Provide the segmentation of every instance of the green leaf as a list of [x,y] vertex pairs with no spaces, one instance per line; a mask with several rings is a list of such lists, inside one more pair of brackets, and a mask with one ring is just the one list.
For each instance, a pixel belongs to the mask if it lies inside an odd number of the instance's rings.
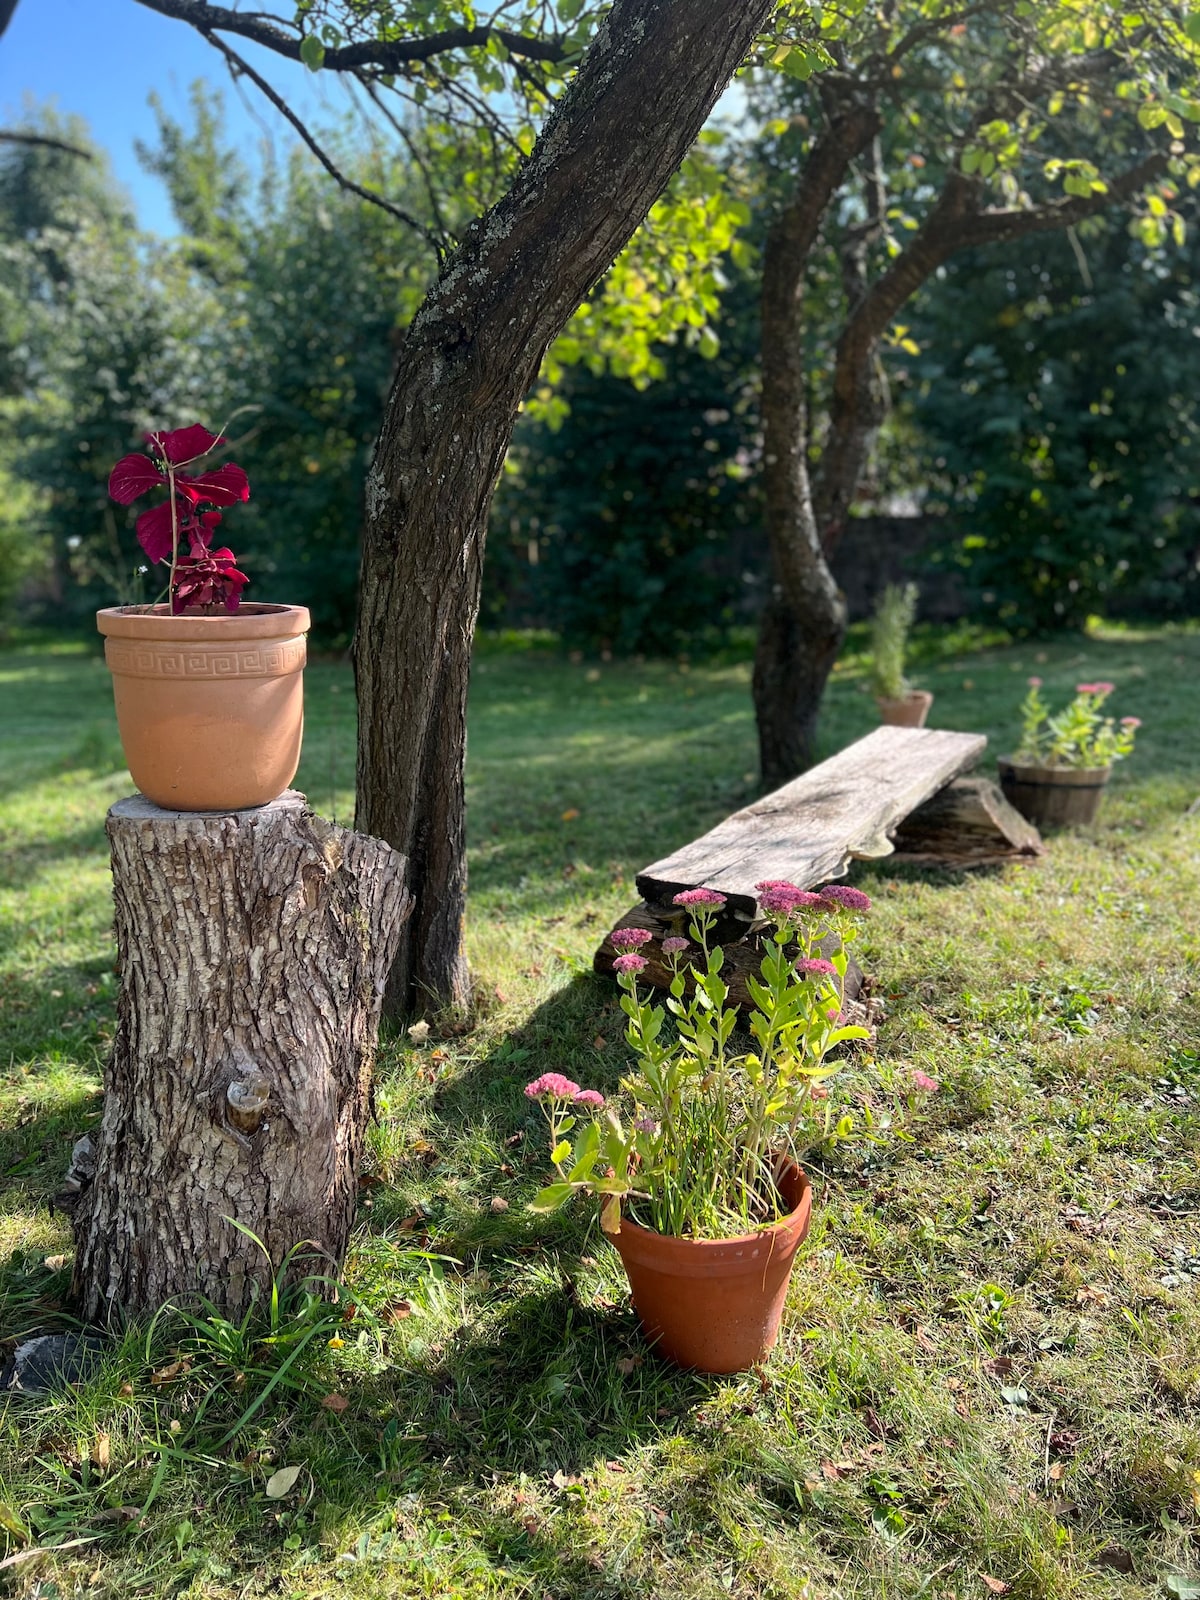
[[538,1192],[529,1204],[529,1210],[540,1213],[550,1213],[560,1208],[575,1192],[573,1186],[567,1182],[560,1182],[549,1185]]
[[1167,1575],[1163,1581],[1164,1591],[1175,1600],[1200,1600],[1200,1577],[1194,1577],[1186,1574],[1177,1573]]
[[561,1140],[551,1154],[551,1160],[553,1164],[557,1165],[567,1159],[571,1154],[572,1147],[569,1140]]
[[600,1128],[598,1123],[590,1122],[579,1139],[576,1154],[576,1161],[569,1175],[570,1181],[575,1182],[583,1181],[589,1176],[599,1150],[600,1142]]
[[325,47],[316,36],[311,34],[305,36],[301,41],[299,50],[300,58],[304,65],[314,72],[319,71],[323,65],[326,52]]
[[1183,28],[1186,35],[1192,42],[1200,43],[1200,11],[1193,11],[1184,19]]

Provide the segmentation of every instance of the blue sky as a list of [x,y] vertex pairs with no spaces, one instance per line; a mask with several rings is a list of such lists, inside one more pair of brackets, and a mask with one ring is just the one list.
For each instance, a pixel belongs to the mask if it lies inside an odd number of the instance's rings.
[[[150,92],[156,89],[170,113],[186,121],[189,85],[201,77],[223,90],[230,139],[250,158],[269,135],[281,151],[292,140],[291,130],[250,84],[240,94],[254,109],[248,109],[230,83],[223,61],[191,28],[150,11],[133,0],[19,0],[14,18],[0,44],[0,123],[9,124],[22,113],[27,95],[39,102],[53,100],[60,111],[78,113],[89,123],[94,139],[109,150],[115,172],[134,199],[143,226],[162,233],[174,228],[162,184],[141,171],[134,152],[134,139],[154,140],[154,119],[147,102]],[[239,42],[238,48],[299,110],[320,120],[323,111],[332,118],[344,103],[331,80],[321,82],[306,70]]]

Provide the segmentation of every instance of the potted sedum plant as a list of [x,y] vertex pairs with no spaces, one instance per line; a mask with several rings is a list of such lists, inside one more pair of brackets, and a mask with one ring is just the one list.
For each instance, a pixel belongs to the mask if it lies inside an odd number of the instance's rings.
[[870,679],[882,723],[907,727],[923,727],[933,702],[932,692],[912,688],[904,674],[908,639],[915,617],[919,593],[916,584],[888,585],[883,589],[877,602],[871,628]]
[[554,1072],[536,1079],[524,1092],[542,1103],[549,1124],[554,1180],[531,1202],[535,1211],[551,1212],[582,1191],[601,1197],[601,1224],[621,1255],[641,1323],[659,1352],[681,1365],[717,1373],[743,1370],[762,1360],[775,1342],[794,1257],[809,1228],[813,1191],[800,1163],[806,1149],[846,1137],[855,1127],[849,1113],[838,1114],[825,1086],[838,1067],[829,1057],[839,1044],[868,1037],[865,1027],[846,1024],[841,1011],[848,945],[871,902],[864,893],[840,884],[812,893],[782,881],[758,885],[760,910],[770,921],[758,980],[751,980],[750,1049],[732,1048],[739,1017],[722,976],[723,955],[711,932],[725,897],[705,887],[682,892],[674,900],[690,918],[689,934],[661,942],[674,971],[665,1010],[640,996],[637,977],[648,965],[638,948],[652,937],[644,928],[619,929],[610,937],[621,953],[615,960],[636,1068],[618,1105]]
[[147,452],[127,455],[111,470],[108,493],[124,506],[149,493],[166,490],[166,498],[137,517],[136,536],[150,563],[168,567],[165,589],[156,604],[104,608],[96,615],[113,681],[119,730],[129,770],[140,791],[158,806],[173,810],[232,811],[266,804],[288,788],[299,763],[303,726],[302,680],[310,615],[305,607],[241,602],[247,580],[229,547],[212,548],[223,509],[250,498],[244,470],[230,461],[205,470],[203,461],[225,441],[199,425],[146,434]]
[[1102,709],[1116,686],[1109,681],[1077,684],[1075,696],[1063,710],[1052,716],[1041,695],[1042,678],[1031,676],[1021,709],[1022,737],[1014,756],[999,760],[1000,783],[1005,796],[1029,820],[1039,826],[1093,823],[1114,763],[1131,755],[1140,719],[1130,715],[1117,722]]

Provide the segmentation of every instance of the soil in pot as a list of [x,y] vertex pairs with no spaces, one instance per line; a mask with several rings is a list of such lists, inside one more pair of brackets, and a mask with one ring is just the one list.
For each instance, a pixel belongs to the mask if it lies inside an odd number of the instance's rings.
[[1008,801],[1029,820],[1039,827],[1054,826],[1087,825],[1095,820],[1104,791],[1111,774],[1111,768],[1083,769],[1025,766],[1003,758],[999,762],[1000,787]]
[[113,681],[120,736],[132,778],[144,796],[165,809],[188,811],[233,811],[267,804],[290,786],[299,762],[303,729],[303,681],[309,613],[305,607],[247,604],[231,615],[171,614],[164,607],[104,609],[96,615]]
[[934,696],[930,691],[914,690],[897,699],[875,697],[882,724],[918,728],[924,727]]
[[620,1232],[612,1237],[628,1274],[635,1308],[645,1332],[657,1352],[682,1367],[718,1374],[747,1370],[763,1360],[775,1344],[796,1250],[807,1234],[811,1217],[811,1185],[799,1166],[788,1165],[778,1187],[790,1211],[781,1221],[752,1233],[713,1242],[674,1238],[655,1233],[623,1217]]

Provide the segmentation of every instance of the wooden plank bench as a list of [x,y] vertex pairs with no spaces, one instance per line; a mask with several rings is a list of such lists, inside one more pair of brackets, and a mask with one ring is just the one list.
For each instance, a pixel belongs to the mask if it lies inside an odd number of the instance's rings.
[[[990,780],[963,776],[979,759],[987,745],[984,734],[882,726],[778,790],[737,811],[702,836],[637,873],[636,885],[643,898],[616,926],[646,926],[657,937],[638,952],[648,958],[647,981],[662,985],[670,978],[661,954],[660,938],[681,930],[686,919],[672,900],[682,890],[703,886],[720,891],[727,901],[716,930],[727,956],[726,978],[739,1001],[745,1002],[745,976],[757,971],[756,883],[781,878],[806,889],[844,876],[853,860],[893,856],[896,861],[962,867],[1033,858],[1043,852],[1038,832],[1010,806]],[[611,972],[616,953],[607,937],[593,959],[597,972]]]

